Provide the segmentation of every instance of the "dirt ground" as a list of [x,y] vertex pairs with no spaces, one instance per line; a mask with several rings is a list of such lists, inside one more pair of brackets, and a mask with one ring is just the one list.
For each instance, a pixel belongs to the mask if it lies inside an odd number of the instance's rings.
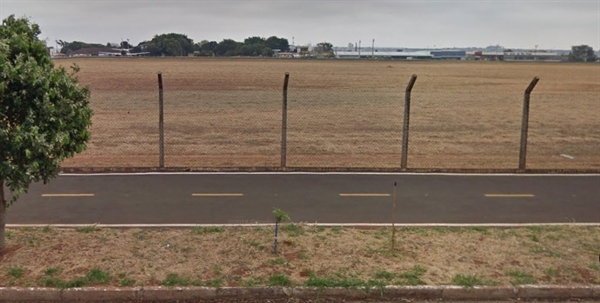
[[595,64],[491,62],[424,62],[353,60],[318,60],[155,58],[70,58],[57,60],[57,65],[66,66],[76,63],[82,68],[79,77],[82,84],[91,86],[94,113],[91,141],[88,150],[63,164],[67,167],[141,167],[158,165],[159,146],[157,73],[162,72],[164,85],[165,119],[165,165],[175,167],[234,167],[279,166],[280,159],[283,79],[286,72],[290,73],[288,97],[287,166],[350,167],[398,167],[400,160],[405,88],[412,74],[418,77],[412,93],[408,166],[414,168],[514,168],[518,166],[519,146],[524,90],[535,76],[541,78],[531,97],[527,168],[600,168],[600,66]]
[[64,286],[66,282],[93,285],[135,286],[150,285],[185,286],[189,285],[224,286],[255,286],[279,283],[313,286],[359,286],[368,281],[373,285],[493,285],[548,284],[581,285],[600,284],[600,265],[597,260],[600,244],[600,229],[596,227],[459,228],[397,228],[395,250],[391,250],[391,228],[361,229],[333,227],[326,228],[285,223],[279,231],[277,255],[273,253],[274,226],[176,229],[106,229],[82,228],[76,229],[34,228],[7,229],[7,251],[0,257],[0,286]]

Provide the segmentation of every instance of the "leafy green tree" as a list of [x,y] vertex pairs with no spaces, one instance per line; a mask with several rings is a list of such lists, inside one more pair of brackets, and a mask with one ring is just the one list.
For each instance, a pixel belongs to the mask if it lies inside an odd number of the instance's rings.
[[150,41],[141,41],[137,46],[133,47],[132,47],[130,51],[135,53],[139,52],[143,52],[147,50],[147,46],[149,42]]
[[61,46],[60,54],[61,53],[66,54],[69,54],[80,49],[94,47],[104,47],[106,46],[102,44],[92,43],[88,43],[80,41],[77,41],[69,42],[61,40],[56,40],[57,44]]
[[[79,87],[76,74],[80,68],[73,66],[73,73],[68,73],[64,67],[55,68],[45,43],[38,38],[41,32],[39,26],[25,18],[17,19],[12,15],[3,20],[0,31],[0,251],[4,248],[6,213],[11,204],[15,202],[22,193],[26,193],[31,183],[41,181],[45,184],[56,176],[63,160],[83,151],[90,136],[88,128],[91,124],[92,111],[89,107],[90,90],[86,87]],[[5,184],[12,194],[10,200],[6,200],[4,190]]]
[[569,55],[569,61],[578,62],[595,62],[597,58],[594,52],[593,48],[587,45],[579,45],[577,46],[572,46],[572,50]]
[[257,36],[253,36],[245,39],[244,42],[245,45],[250,45],[257,44],[263,46],[267,45],[265,39],[262,38]]
[[318,43],[315,47],[315,51],[316,51],[320,53],[331,53],[333,50],[333,46],[331,43],[327,42],[320,42],[322,43]]
[[210,41],[201,45],[200,50],[203,55],[210,56],[214,56],[218,43],[215,41]]
[[283,38],[279,38],[275,36],[270,36],[272,37],[267,38],[265,42],[266,46],[270,48],[271,49],[279,49],[284,52],[285,52],[289,50],[289,43],[287,39]]
[[272,56],[273,52],[271,49],[263,45],[257,44],[250,44],[248,45],[244,45],[240,48],[239,53],[240,55],[245,56]]
[[215,55],[220,56],[234,56],[239,54],[239,48],[240,50],[242,44],[231,39],[224,39],[216,45],[215,50]]
[[129,49],[134,47],[127,41],[122,41],[118,47],[122,48],[123,49]]
[[146,51],[150,52],[150,55],[159,56],[165,55],[166,56],[187,56],[188,54],[193,52],[194,45],[193,40],[189,38],[184,34],[172,33],[167,34],[155,35],[151,41],[146,44]]
[[320,42],[322,43],[318,43],[315,47],[314,50],[319,56],[326,57],[334,57],[333,46],[331,43],[327,42]]

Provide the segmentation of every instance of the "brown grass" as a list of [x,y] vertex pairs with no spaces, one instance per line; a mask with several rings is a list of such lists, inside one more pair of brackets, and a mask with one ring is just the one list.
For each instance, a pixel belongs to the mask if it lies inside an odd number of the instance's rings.
[[87,151],[65,162],[65,166],[156,166],[158,162],[158,100],[157,71],[164,73],[166,166],[221,167],[278,166],[280,160],[281,120],[281,98],[284,73],[290,72],[288,118],[288,166],[355,167],[398,167],[401,147],[404,89],[411,75],[419,75],[412,96],[409,167],[458,168],[517,168],[523,93],[534,75],[541,78],[532,96],[528,154],[528,168],[600,168],[600,70],[596,64],[479,62],[425,62],[326,60],[202,59],[125,58],[111,59],[57,59],[57,64],[67,66],[74,62],[81,66],[80,81],[92,88],[92,106],[95,111],[92,140]]
[[[485,285],[536,284],[600,284],[600,265],[597,260],[600,246],[600,229],[596,227],[538,227],[505,229],[495,228],[400,228],[397,233],[397,249],[391,252],[389,229],[320,228],[301,225],[284,227],[280,230],[278,255],[273,255],[273,227],[226,228],[221,230],[197,229],[101,229],[87,233],[70,229],[8,229],[7,250],[0,263],[0,286],[44,286],[47,279],[71,280],[83,277],[94,267],[112,275],[112,280],[102,285],[121,285],[124,278],[135,280],[134,285],[162,285],[168,275],[174,273],[194,285],[247,286],[255,284],[264,286],[272,275],[282,274],[288,276],[297,285],[307,284],[311,273],[321,278],[334,277],[365,281],[372,279],[388,285],[424,284],[435,285],[453,284],[453,279],[457,274],[477,276]],[[425,270],[416,280],[407,281],[403,274],[414,272],[417,265]],[[513,270],[531,277],[525,281],[514,278]],[[23,275],[17,278],[10,271],[21,267]],[[48,270],[53,268],[56,272],[49,274]]]

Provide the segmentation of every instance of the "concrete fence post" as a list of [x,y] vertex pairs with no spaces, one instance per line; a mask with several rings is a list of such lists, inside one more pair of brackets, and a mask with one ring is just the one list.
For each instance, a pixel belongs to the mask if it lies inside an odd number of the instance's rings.
[[163,87],[162,74],[160,71],[158,74],[159,96],[159,167],[164,169],[164,111],[164,104]]
[[287,71],[285,74],[283,90],[282,111],[282,127],[281,150],[281,168],[284,169],[286,168],[287,148],[287,100],[288,88],[289,74]]
[[527,138],[528,132],[529,109],[530,107],[530,95],[537,83],[538,83],[539,79],[538,77],[534,77],[534,78],[529,85],[525,91],[524,95],[523,110],[522,120],[521,135],[520,145],[519,164],[519,170],[524,171],[526,167]]
[[413,74],[406,88],[405,93],[404,119],[403,127],[402,146],[401,165],[401,169],[403,170],[407,169],[408,143],[409,139],[409,128],[410,110],[411,92],[417,78],[417,74]]

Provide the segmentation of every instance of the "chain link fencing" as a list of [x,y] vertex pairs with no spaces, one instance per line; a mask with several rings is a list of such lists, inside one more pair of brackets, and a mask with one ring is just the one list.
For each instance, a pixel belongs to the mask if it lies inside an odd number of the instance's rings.
[[321,167],[325,168],[340,167],[361,167],[386,168],[398,166],[400,160],[402,131],[401,119],[403,110],[402,95],[397,92],[376,92],[347,90],[339,92],[296,89],[289,92],[288,118],[288,132],[287,149],[288,165],[294,167]]
[[269,90],[232,90],[222,91],[204,87],[197,87],[196,90],[184,91],[164,91],[165,166],[170,167],[273,167],[279,165],[280,157],[281,127],[281,91]]
[[533,91],[531,98],[530,120],[527,156],[527,167],[534,169],[584,169],[589,168],[600,169],[600,92],[582,93],[537,93]]
[[[287,120],[285,148],[282,156],[282,89],[248,88],[229,85],[224,89],[209,83],[196,83],[192,86],[172,84],[163,90],[164,130],[164,167],[223,168],[272,167],[323,168],[388,168],[399,169],[401,164],[405,86],[408,79],[375,79],[386,82],[383,89],[358,88],[349,83],[328,88],[327,81],[345,81],[329,76],[291,74],[287,94]],[[523,107],[523,91],[500,93],[470,93],[468,87],[462,92],[421,91],[417,80],[411,99],[407,160],[407,168],[456,169],[514,169],[518,168]],[[87,150],[64,162],[62,167],[146,167],[157,168],[160,162],[159,91],[157,84],[154,89],[129,91],[92,90],[93,124]],[[598,92],[584,93],[537,93],[531,94],[527,155],[527,169],[600,169],[600,97]],[[306,87],[306,77],[323,77],[323,85],[319,87]]]
[[72,158],[67,159],[63,162],[62,167],[158,167],[159,146],[158,123],[158,91],[149,90],[128,92],[122,91],[92,91],[90,105],[93,111],[92,124],[90,131],[90,140],[85,151]]
[[481,168],[500,169],[516,168],[518,166],[523,93],[517,93],[464,93],[420,92],[416,89],[412,94],[408,157],[408,167],[415,168],[462,168],[477,169]]

